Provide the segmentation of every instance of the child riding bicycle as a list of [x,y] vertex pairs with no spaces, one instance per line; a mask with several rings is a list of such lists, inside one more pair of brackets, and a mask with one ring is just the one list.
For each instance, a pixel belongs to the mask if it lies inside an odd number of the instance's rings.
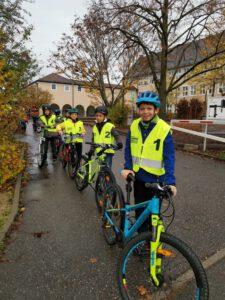
[[69,145],[70,143],[74,143],[76,148],[78,159],[78,164],[79,164],[82,154],[82,149],[83,137],[86,132],[84,126],[83,122],[78,119],[78,111],[76,108],[72,108],[68,110],[68,113],[70,117],[60,124],[57,125],[57,131],[62,135],[64,132],[65,136],[65,145]]
[[[95,109],[95,111],[96,123],[93,128],[92,142],[98,144],[100,144],[105,145],[103,144],[114,145],[116,142],[117,148],[117,150],[122,149],[123,145],[121,141],[120,136],[115,127],[112,123],[110,119],[107,118],[108,112],[107,108],[104,106],[100,106]],[[113,167],[112,166],[112,161],[115,151],[116,150],[111,149],[107,149],[104,153],[106,154],[105,161],[109,168]],[[91,157],[94,153],[95,149],[92,147],[88,153],[88,156]],[[101,149],[97,147],[96,151],[97,153],[101,151]]]
[[[176,195],[177,191],[175,184],[176,184],[174,173],[175,158],[174,147],[170,126],[158,116],[160,105],[160,100],[157,94],[147,91],[139,94],[136,104],[139,112],[140,118],[134,120],[130,127],[126,140],[124,170],[122,171],[122,175],[126,180],[129,173],[134,174],[136,179],[134,183],[134,192],[135,204],[137,204],[152,198],[152,191],[145,187],[145,183],[157,183],[169,185],[174,196]],[[149,230],[149,223],[147,220],[140,229],[141,232]],[[136,212],[136,218],[144,211],[141,209]]]

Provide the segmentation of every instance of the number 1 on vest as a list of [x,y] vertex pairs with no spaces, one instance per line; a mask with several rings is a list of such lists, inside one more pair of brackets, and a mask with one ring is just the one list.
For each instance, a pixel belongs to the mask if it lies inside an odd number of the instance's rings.
[[158,139],[154,141],[154,144],[156,144],[156,151],[159,151],[160,145],[161,140],[159,139]]

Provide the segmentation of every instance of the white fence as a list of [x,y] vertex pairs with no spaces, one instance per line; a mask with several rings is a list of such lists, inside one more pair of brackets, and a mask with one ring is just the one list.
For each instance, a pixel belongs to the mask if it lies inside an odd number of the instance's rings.
[[[208,134],[208,125],[225,125],[225,120],[186,120],[172,119],[171,122],[171,128],[178,131],[194,135],[205,138],[204,139],[203,150],[204,152],[206,149],[207,143],[207,139],[209,139],[225,143],[225,138],[219,137],[214,135]],[[196,124],[205,125],[204,132],[200,132],[172,125],[175,123],[182,124]]]

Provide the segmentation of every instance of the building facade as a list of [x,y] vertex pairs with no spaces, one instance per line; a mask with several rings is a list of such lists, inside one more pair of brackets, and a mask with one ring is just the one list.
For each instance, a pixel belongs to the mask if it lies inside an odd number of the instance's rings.
[[[90,92],[85,82],[75,81],[64,77],[55,73],[53,73],[37,80],[31,84],[41,89],[49,92],[53,97],[52,104],[51,102],[53,108],[58,108],[63,111],[67,108],[73,107],[77,107],[81,116],[93,116],[94,114],[95,107],[101,103],[101,98],[91,93]],[[125,103],[128,104],[136,97],[137,93],[135,88],[128,91],[125,96]],[[119,93],[119,87],[114,94]]]

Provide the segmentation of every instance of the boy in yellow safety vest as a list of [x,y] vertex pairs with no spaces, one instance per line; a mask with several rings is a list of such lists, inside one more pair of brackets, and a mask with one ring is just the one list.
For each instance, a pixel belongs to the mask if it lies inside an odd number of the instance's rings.
[[80,160],[82,155],[82,151],[83,137],[86,133],[83,122],[78,119],[78,111],[76,108],[72,108],[68,110],[68,112],[70,117],[65,120],[61,124],[57,125],[57,131],[61,134],[65,133],[65,145],[67,145],[71,143],[75,144],[78,157],[78,164]]
[[[95,109],[95,111],[96,123],[93,128],[92,133],[93,134],[92,139],[93,143],[105,145],[105,144],[112,145],[116,145],[118,150],[122,149],[123,145],[118,132],[115,128],[115,125],[113,125],[110,119],[107,119],[108,111],[106,107],[104,106],[100,106]],[[106,157],[106,163],[111,169],[112,165],[112,160],[115,152],[116,151],[112,149],[108,149],[105,151]],[[91,148],[88,154],[89,158],[90,157],[92,156],[94,152],[94,148]],[[96,152],[98,152],[102,149],[98,148],[97,147]]]
[[[177,191],[175,184],[176,184],[174,173],[175,157],[173,141],[170,126],[158,116],[160,105],[160,100],[157,94],[147,91],[146,92],[140,93],[136,102],[139,112],[140,118],[133,121],[130,127],[130,130],[127,135],[125,151],[125,162],[124,169],[122,172],[122,176],[126,179],[129,173],[135,175],[134,192],[135,204],[146,201],[152,198],[152,193],[149,189],[145,187],[145,183],[159,183],[169,185],[174,196],[176,195]],[[140,231],[147,231],[149,228],[149,223],[147,220],[140,229]],[[136,212],[136,218],[144,211],[141,209]]]
[[55,114],[53,114],[51,107],[49,104],[43,104],[42,107],[43,114],[39,117],[38,124],[44,131],[45,142],[44,147],[44,159],[45,161],[47,159],[48,145],[50,141],[52,151],[53,159],[54,160],[58,159],[57,158],[55,142],[58,135],[56,128],[56,118]]

